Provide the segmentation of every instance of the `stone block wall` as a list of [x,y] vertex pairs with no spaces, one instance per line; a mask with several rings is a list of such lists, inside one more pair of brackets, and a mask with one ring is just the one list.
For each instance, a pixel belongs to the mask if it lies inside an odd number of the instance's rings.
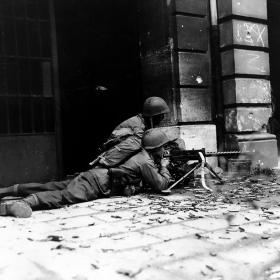
[[[203,147],[210,151],[217,151],[217,146],[215,126],[213,123],[213,98],[210,47],[210,25],[209,0],[170,0],[166,1],[152,0],[142,0],[138,2],[139,4],[139,12],[140,42],[143,90],[145,97],[154,95],[163,97],[167,101],[171,111],[170,117],[164,124],[166,131],[171,131],[171,134],[176,134],[184,140],[187,148],[191,149],[197,147],[195,139],[200,143],[199,148]],[[193,138],[194,127],[198,136]]]
[[[190,143],[195,149],[195,144],[187,134],[192,135],[192,126],[196,126],[196,133],[206,136],[209,127],[215,126],[215,107],[218,99],[222,100],[214,91],[212,81],[213,77],[212,65],[219,62],[212,59],[210,53],[210,12],[208,0],[169,0],[165,1],[151,0],[140,0],[139,7],[140,43],[143,89],[145,97],[155,95],[163,97],[168,103],[171,110],[171,116],[164,125],[178,127],[179,134],[185,141],[188,148]],[[274,167],[277,163],[276,137],[267,133],[267,126],[271,113],[271,97],[269,51],[267,15],[267,0],[217,0],[219,33],[218,57],[221,62],[221,84],[223,101],[222,108],[224,115],[225,142],[224,149],[240,149],[252,147],[255,151],[259,149],[270,151],[267,155],[255,153],[257,158],[254,162],[264,167]],[[215,143],[217,148],[216,137],[220,130],[203,142],[206,148],[208,142]]]
[[273,167],[277,166],[277,148],[275,136],[267,133],[267,129],[268,121],[271,115],[271,98],[270,75],[268,34],[267,15],[267,0],[217,0],[219,21],[222,85],[224,101],[224,114],[226,135],[225,140],[225,149],[246,149],[256,153],[252,159],[254,164],[259,164],[263,167]]

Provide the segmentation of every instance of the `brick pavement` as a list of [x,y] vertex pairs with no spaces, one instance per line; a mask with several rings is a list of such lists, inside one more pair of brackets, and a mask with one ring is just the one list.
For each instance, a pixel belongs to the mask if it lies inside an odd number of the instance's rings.
[[[0,279],[30,280],[37,279],[112,279],[158,280],[213,279],[280,279],[280,209],[278,205],[278,195],[268,201],[268,196],[263,196],[259,202],[259,208],[240,200],[238,204],[226,203],[224,199],[210,196],[198,187],[194,193],[188,189],[168,196],[140,195],[129,198],[118,197],[94,201],[56,210],[34,212],[30,219],[17,219],[9,217],[0,217],[0,232]],[[274,184],[274,195],[278,190],[279,186]]]

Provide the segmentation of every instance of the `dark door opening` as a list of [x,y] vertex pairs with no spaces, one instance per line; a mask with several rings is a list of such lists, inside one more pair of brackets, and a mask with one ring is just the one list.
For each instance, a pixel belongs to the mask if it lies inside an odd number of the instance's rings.
[[139,59],[137,21],[137,9],[136,0],[60,0],[55,2],[55,10],[57,34],[59,71],[60,77],[62,119],[62,138],[64,173],[66,174],[87,169],[89,163],[97,154],[97,148],[109,135],[112,129],[120,122],[133,115],[141,110],[142,98],[140,88]]
[[279,18],[280,10],[280,0],[268,0],[268,21],[269,41],[270,63],[270,75],[272,91],[272,95],[273,115],[269,122],[270,132],[276,135],[278,144],[278,154],[280,150],[280,33],[279,29],[280,23],[280,16]]

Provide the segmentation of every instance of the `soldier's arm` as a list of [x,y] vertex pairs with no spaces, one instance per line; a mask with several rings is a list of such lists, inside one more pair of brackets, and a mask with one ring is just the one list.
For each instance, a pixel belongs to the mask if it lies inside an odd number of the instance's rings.
[[165,166],[162,166],[159,170],[156,166],[155,163],[151,160],[146,162],[141,166],[141,172],[143,180],[143,181],[151,187],[157,192],[161,192],[162,190],[167,189],[169,184],[171,180],[171,178],[170,174],[168,170]]
[[124,121],[116,127],[115,128],[112,133],[109,139],[112,137],[114,137],[117,135],[133,135],[136,137],[142,138],[145,128],[144,122],[142,118],[140,115],[136,115],[136,116],[130,118]]

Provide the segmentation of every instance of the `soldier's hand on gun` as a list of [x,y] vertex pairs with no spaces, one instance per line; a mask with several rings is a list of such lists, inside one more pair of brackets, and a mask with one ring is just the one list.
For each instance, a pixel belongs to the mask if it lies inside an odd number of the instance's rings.
[[162,158],[161,161],[161,166],[163,167],[167,167],[170,163],[170,162],[169,158]]

